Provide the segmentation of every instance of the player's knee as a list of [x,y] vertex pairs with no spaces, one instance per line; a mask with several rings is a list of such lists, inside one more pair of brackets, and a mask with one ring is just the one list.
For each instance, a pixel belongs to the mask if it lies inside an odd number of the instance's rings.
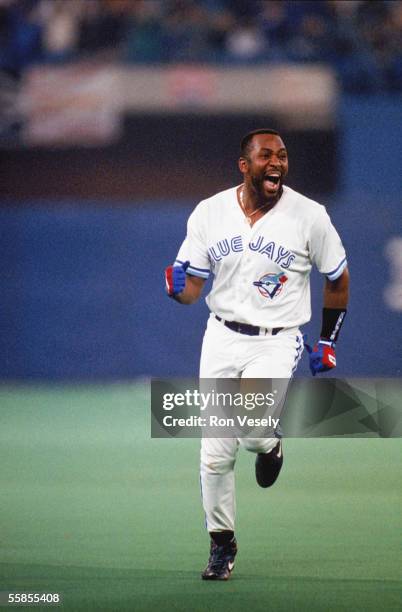
[[265,451],[262,444],[260,443],[252,442],[248,442],[244,444],[243,443],[244,448],[248,451],[254,453],[261,453],[265,452]]
[[244,438],[242,441],[242,445],[247,451],[255,453],[266,453],[270,451],[277,443],[277,439],[273,438],[255,439],[250,439]]
[[211,457],[203,457],[201,461],[201,466],[204,471],[209,474],[222,475],[227,473],[234,469],[235,460],[230,457],[218,457],[215,456]]

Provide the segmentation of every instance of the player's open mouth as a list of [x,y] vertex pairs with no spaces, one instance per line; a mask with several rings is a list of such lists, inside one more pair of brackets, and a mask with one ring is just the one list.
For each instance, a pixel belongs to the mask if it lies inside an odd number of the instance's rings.
[[267,188],[271,191],[275,191],[278,189],[280,182],[280,174],[275,173],[271,173],[264,176],[264,183],[266,187]]

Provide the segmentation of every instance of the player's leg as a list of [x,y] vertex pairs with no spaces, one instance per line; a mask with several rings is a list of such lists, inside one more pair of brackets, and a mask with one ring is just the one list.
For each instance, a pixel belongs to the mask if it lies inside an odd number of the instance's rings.
[[[242,378],[260,379],[261,378],[272,379],[274,384],[280,387],[279,398],[285,398],[287,387],[301,357],[303,350],[303,341],[299,330],[284,331],[273,337],[257,337],[250,353],[250,359],[247,363],[242,373]],[[276,481],[283,464],[283,450],[279,432],[277,430],[272,437],[258,438],[244,437],[239,440],[241,445],[248,450],[257,454],[256,465],[256,478],[259,485],[265,488],[271,486]],[[280,418],[280,412],[276,411],[275,416]]]
[[[206,518],[206,525],[209,532],[222,531],[233,531],[235,516],[234,466],[238,447],[238,442],[236,438],[225,438],[203,437],[201,441],[201,485],[203,505]],[[200,373],[200,388],[206,387],[210,391],[215,379],[219,379],[239,376],[239,372],[234,361],[236,338],[237,334],[235,334],[223,326],[211,316],[204,337],[201,356]],[[205,436],[211,435],[210,431],[202,430]]]
[[[201,441],[201,461],[200,476],[202,500],[205,516],[206,526],[211,538],[211,544],[209,561],[202,575],[202,579],[213,580],[227,580],[233,568],[237,547],[234,535],[235,515],[235,493],[234,468],[238,446],[238,441],[234,438],[210,438],[204,437]],[[200,371],[201,387],[203,383],[201,379],[214,379],[231,378],[239,376],[239,370],[235,363],[234,356],[236,352],[236,336],[212,317],[210,317],[204,337],[201,356]],[[207,386],[211,385],[209,380]]]
[[234,531],[235,515],[235,495],[234,468],[238,444],[237,438],[203,438],[201,442],[201,493],[205,516],[206,526],[209,532]]
[[230,438],[203,438],[201,444],[201,466],[200,475],[202,502],[205,514],[205,524],[210,536],[210,555],[207,565],[202,574],[203,580],[228,580],[233,569],[235,557],[237,553],[237,543],[234,535],[235,523],[235,493],[234,470],[235,460],[238,447],[238,439]]

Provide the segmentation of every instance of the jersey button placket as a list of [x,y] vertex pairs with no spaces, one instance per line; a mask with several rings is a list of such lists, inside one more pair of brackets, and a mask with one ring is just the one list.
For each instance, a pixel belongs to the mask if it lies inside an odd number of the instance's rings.
[[246,271],[248,256],[248,245],[249,237],[244,241],[245,249],[241,257],[237,287],[238,287],[238,299],[240,303],[244,303],[247,298],[247,282],[248,280]]

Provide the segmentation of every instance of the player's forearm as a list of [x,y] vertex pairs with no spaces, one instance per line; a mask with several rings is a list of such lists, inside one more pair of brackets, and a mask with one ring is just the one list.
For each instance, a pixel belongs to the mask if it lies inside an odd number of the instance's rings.
[[348,304],[349,294],[349,273],[347,267],[340,277],[334,281],[330,281],[326,279],[324,290],[324,308],[335,309],[346,309]]
[[201,295],[203,287],[205,283],[204,279],[188,275],[187,274],[185,287],[183,291],[173,296],[176,301],[184,305],[190,305],[198,301]]
[[349,275],[347,267],[338,279],[332,281],[326,280],[324,291],[324,305],[322,313],[322,324],[320,336],[321,340],[330,341],[332,349],[338,338],[343,322],[345,318],[348,301],[349,289]]
[[194,295],[191,291],[187,291],[185,290],[179,294],[172,296],[174,300],[184,305],[190,305],[196,302],[199,298],[199,296]]

